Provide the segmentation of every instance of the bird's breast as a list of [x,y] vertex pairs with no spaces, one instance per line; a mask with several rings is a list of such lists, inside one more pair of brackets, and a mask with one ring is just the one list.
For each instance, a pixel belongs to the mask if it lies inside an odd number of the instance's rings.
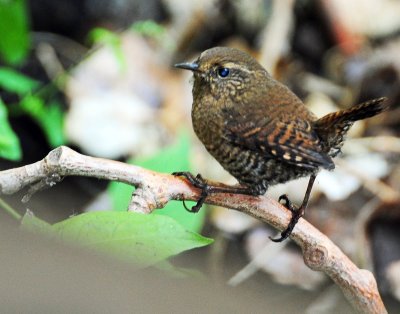
[[196,134],[201,141],[207,148],[216,145],[221,141],[223,121],[222,112],[218,103],[213,97],[208,96],[204,97],[195,97],[192,108],[192,121],[194,130]]

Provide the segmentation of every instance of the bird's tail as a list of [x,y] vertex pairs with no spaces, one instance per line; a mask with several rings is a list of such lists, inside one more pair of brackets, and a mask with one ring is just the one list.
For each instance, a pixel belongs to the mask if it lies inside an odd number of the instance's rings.
[[317,133],[325,147],[327,152],[330,156],[335,157],[340,151],[341,146],[343,145],[344,137],[351,126],[356,121],[372,117],[388,109],[389,105],[384,96],[383,98],[374,99],[351,107],[351,108],[331,113],[315,121],[314,125],[314,129]]

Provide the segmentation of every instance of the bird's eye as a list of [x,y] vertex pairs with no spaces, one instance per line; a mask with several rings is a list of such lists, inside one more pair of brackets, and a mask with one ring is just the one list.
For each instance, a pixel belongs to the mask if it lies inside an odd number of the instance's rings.
[[219,68],[218,68],[217,72],[220,77],[224,78],[228,76],[230,72],[231,71],[227,68],[221,67]]

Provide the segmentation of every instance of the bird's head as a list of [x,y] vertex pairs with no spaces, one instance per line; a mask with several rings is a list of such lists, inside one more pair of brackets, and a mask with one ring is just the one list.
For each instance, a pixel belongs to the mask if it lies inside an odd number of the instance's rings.
[[252,81],[262,72],[265,76],[266,71],[255,59],[246,53],[237,49],[224,47],[216,47],[207,50],[202,53],[196,61],[189,63],[179,63],[174,66],[178,68],[192,71],[194,75],[195,83],[194,88],[199,87],[209,87],[210,92],[216,97],[220,97],[224,95],[229,97],[233,97],[239,95],[246,90],[247,87],[250,87]]

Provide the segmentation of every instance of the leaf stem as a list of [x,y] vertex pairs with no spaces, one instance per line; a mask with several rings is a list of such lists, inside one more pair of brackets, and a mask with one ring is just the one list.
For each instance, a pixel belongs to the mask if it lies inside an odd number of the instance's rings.
[[2,208],[14,218],[17,220],[21,220],[22,218],[22,216],[14,209],[7,203],[1,198],[0,199],[0,207]]

